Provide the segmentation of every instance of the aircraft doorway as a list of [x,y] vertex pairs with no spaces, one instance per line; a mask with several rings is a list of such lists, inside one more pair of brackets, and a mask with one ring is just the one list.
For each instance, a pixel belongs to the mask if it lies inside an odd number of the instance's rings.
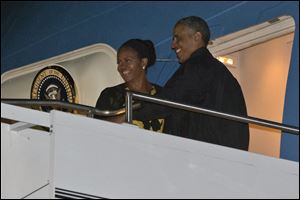
[[[247,30],[243,30],[245,38],[240,44],[248,46],[237,47],[236,45],[232,45],[229,49],[219,50],[219,53],[212,48],[212,53],[226,64],[227,67],[236,78],[240,84],[243,91],[247,107],[248,115],[250,116],[282,123],[283,117],[284,102],[286,91],[286,87],[291,57],[294,34],[294,20],[290,17],[279,18],[277,23],[286,23],[286,27],[281,30],[273,26],[270,22],[265,22],[270,24],[270,32],[262,33],[260,28],[254,31],[250,31],[253,27]],[[249,151],[275,157],[280,157],[280,150],[281,132],[282,131],[250,124],[250,138]],[[231,44],[236,39],[242,38],[228,35],[223,37],[231,37]],[[254,34],[258,36],[255,38],[249,36]],[[266,23],[264,29],[268,28]],[[249,45],[248,37],[251,40]],[[227,51],[231,53],[223,54]],[[290,26],[293,22],[293,27]],[[256,26],[263,26],[261,24]],[[283,27],[283,25],[276,27]],[[242,31],[237,33],[240,34]]]

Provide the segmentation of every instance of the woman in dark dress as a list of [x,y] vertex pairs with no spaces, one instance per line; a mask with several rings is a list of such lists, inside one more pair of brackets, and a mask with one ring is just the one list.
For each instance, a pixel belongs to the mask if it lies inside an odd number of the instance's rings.
[[[116,86],[107,88],[102,91],[97,101],[96,108],[100,110],[116,110],[125,107],[125,98],[126,90],[134,91],[152,95],[156,94],[162,88],[159,86],[151,83],[147,80],[146,73],[147,68],[155,63],[156,59],[155,49],[154,48],[153,43],[149,40],[131,39],[124,43],[119,49],[117,53],[117,58],[118,70],[121,76],[125,82]],[[133,124],[145,129],[161,132],[163,132],[164,125],[165,123],[165,119],[153,119],[145,121],[141,121],[137,119],[133,120]],[[101,118],[107,120],[119,123],[125,122],[125,115],[119,115],[121,116]],[[101,117],[95,116],[97,118]]]

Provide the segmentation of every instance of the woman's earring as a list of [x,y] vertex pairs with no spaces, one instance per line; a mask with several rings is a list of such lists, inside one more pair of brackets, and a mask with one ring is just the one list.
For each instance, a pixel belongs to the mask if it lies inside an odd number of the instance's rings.
[[143,66],[142,69],[145,70],[145,66]]

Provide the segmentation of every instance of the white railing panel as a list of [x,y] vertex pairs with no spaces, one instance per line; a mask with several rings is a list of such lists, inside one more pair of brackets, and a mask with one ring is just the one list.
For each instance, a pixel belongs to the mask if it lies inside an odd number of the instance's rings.
[[12,119],[16,121],[26,122],[32,124],[48,127],[50,127],[50,122],[49,113],[37,111],[35,110],[12,105],[1,103],[1,118]]
[[225,147],[148,131],[127,125],[121,125],[56,111],[52,111],[53,117],[53,132],[55,136],[55,148],[54,187],[107,198],[299,198],[299,163],[265,156]]
[[[1,198],[26,198],[30,194],[34,196],[34,193],[38,193],[40,198],[48,198],[53,197],[53,185],[49,185],[51,178],[53,167],[50,157],[51,145],[50,133],[45,131],[31,129],[27,129],[20,131],[10,131],[9,124],[1,123]],[[48,187],[43,188],[43,194],[38,189],[48,184]],[[19,120],[22,117],[18,117]],[[18,112],[15,113],[17,116]]]

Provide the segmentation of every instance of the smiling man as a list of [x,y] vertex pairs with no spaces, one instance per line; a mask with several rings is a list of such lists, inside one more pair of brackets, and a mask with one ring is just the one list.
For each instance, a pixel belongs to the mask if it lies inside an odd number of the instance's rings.
[[198,49],[202,47],[206,47],[208,44],[210,36],[210,32],[207,23],[203,20],[201,18],[192,16],[192,17],[183,18],[177,22],[173,31],[173,34],[172,49],[174,49],[178,59],[181,64],[188,60],[194,52]]
[[[156,96],[160,98],[200,107],[243,116],[247,116],[246,106],[242,91],[238,82],[229,71],[226,66],[213,57],[211,53],[207,50],[207,45],[210,38],[210,33],[208,25],[202,18],[195,16],[191,16],[179,20],[175,25],[173,31],[172,49],[174,50],[181,65],[164,87]],[[162,115],[169,116],[169,121],[166,125],[166,133],[174,135],[235,148],[244,150],[248,150],[249,140],[249,131],[248,124],[242,123],[201,114],[167,108],[165,107],[146,104],[143,109],[134,113],[133,117],[149,117],[153,115]]]

